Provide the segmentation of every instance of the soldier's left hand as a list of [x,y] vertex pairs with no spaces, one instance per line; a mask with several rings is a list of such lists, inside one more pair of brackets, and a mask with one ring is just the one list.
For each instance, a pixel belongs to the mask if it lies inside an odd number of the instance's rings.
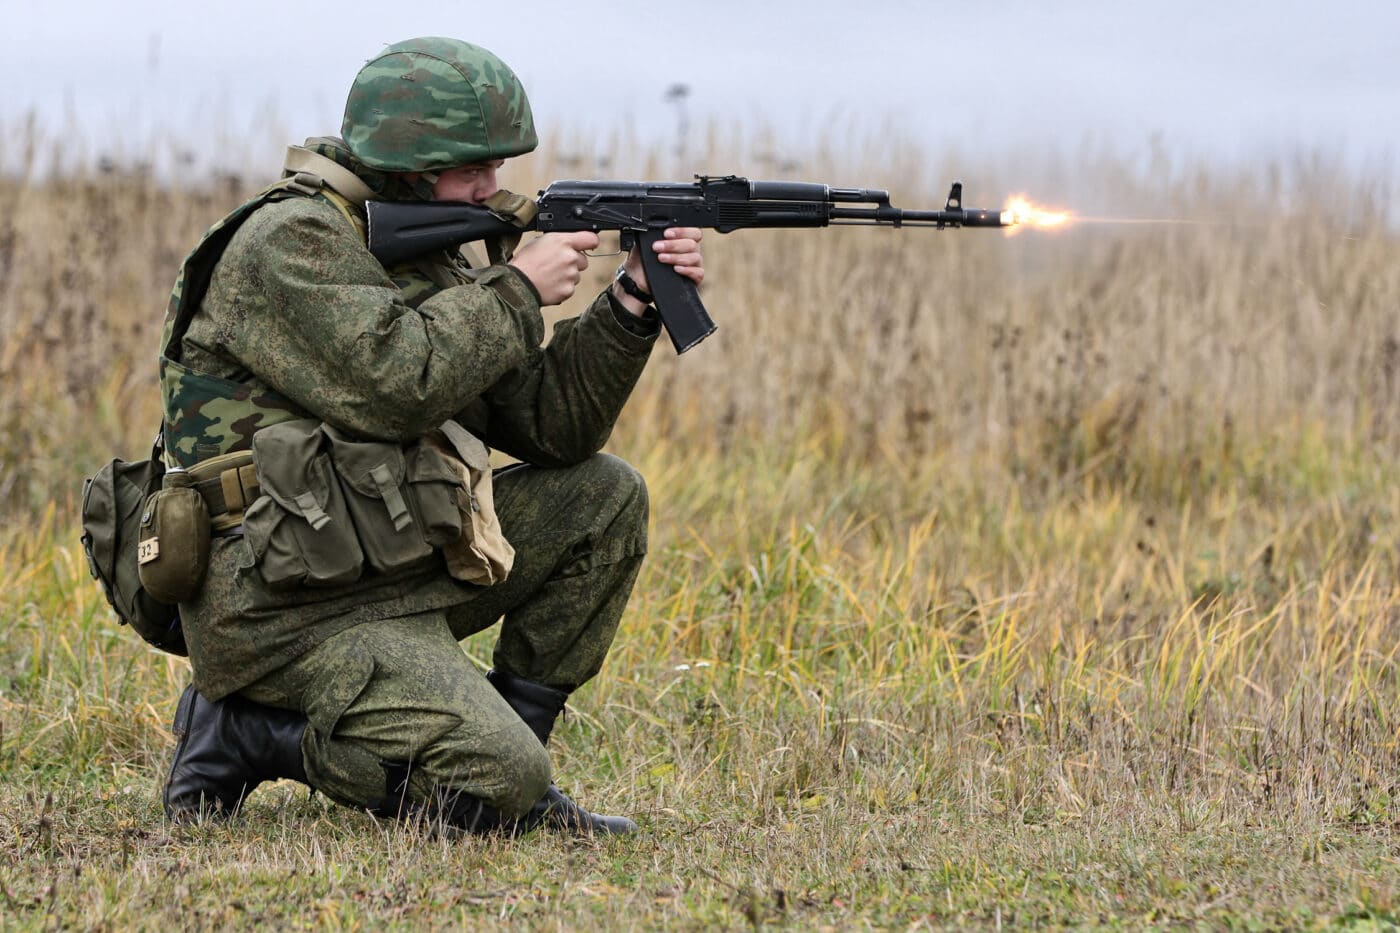
[[[705,274],[700,244],[704,231],[699,228],[669,228],[664,231],[663,238],[654,244],[655,251],[661,262],[671,266],[680,274],[690,279],[698,286],[703,282]],[[645,275],[639,245],[630,252],[625,264],[627,272],[643,290],[651,291]]]

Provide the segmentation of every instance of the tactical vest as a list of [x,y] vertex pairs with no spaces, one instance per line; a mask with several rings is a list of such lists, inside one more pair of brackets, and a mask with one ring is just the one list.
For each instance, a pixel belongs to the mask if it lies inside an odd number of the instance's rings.
[[[197,463],[232,452],[251,449],[252,434],[271,425],[309,416],[296,404],[268,388],[251,385],[194,370],[182,363],[182,340],[209,287],[214,269],[237,230],[256,210],[268,204],[294,197],[315,197],[335,206],[364,240],[366,233],[363,204],[374,192],[352,172],[332,160],[302,147],[289,147],[282,179],[254,195],[210,228],[182,264],[167,310],[160,361],[166,465],[188,469]],[[403,293],[405,302],[413,307],[443,288],[467,281],[461,269],[421,259],[390,271],[390,277]]]

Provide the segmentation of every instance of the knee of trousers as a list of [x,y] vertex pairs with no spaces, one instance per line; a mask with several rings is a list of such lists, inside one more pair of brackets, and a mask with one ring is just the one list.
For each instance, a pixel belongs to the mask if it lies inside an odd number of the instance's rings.
[[645,535],[649,514],[649,497],[644,477],[626,461],[609,454],[599,453],[592,457],[580,467],[586,471],[586,482],[597,497],[602,513],[611,517],[609,532],[618,535]]
[[529,729],[509,733],[489,755],[482,756],[480,735],[469,734],[466,726],[443,737],[439,744],[439,753],[433,756],[432,778],[435,785],[468,792],[509,816],[521,816],[545,795],[552,779],[550,758],[546,750]]

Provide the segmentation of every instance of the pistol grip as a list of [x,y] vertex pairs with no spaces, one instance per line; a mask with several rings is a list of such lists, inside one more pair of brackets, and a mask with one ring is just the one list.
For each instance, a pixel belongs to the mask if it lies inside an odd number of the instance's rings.
[[663,324],[678,354],[684,353],[714,332],[717,328],[700,299],[696,285],[659,259],[653,248],[654,244],[664,238],[664,230],[656,229],[638,233],[638,243],[648,284]]

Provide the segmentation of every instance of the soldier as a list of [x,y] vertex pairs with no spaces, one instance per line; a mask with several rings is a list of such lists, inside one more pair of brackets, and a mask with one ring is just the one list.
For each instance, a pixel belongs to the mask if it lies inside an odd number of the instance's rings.
[[[363,201],[371,197],[519,205],[495,183],[503,162],[537,147],[531,110],[518,78],[493,53],[459,40],[420,38],[391,45],[361,69],[349,93],[340,139],[318,138],[290,149],[283,179],[225,218],[186,261],[167,318],[161,366],[166,464],[194,478],[214,521],[207,568],[198,591],[179,607],[195,679],[178,703],[174,729],[178,741],[163,798],[170,819],[235,812],[258,782],[285,777],[305,782],[340,803],[395,817],[429,818],[466,831],[519,831],[541,825],[572,832],[628,833],[632,820],[589,813],[554,786],[545,742],[569,695],[599,672],[646,550],[647,498],[643,479],[626,463],[599,452],[650,354],[660,327],[636,249],[581,316],[558,324],[546,346],[540,309],[571,297],[599,239],[590,233],[540,235],[512,254],[510,241],[486,243],[491,262],[472,269],[458,253],[441,253],[386,269],[365,249]],[[657,253],[697,285],[705,277],[697,228],[669,230]],[[503,619],[488,674],[472,666],[457,642]],[[483,442],[521,461],[491,474]]]

